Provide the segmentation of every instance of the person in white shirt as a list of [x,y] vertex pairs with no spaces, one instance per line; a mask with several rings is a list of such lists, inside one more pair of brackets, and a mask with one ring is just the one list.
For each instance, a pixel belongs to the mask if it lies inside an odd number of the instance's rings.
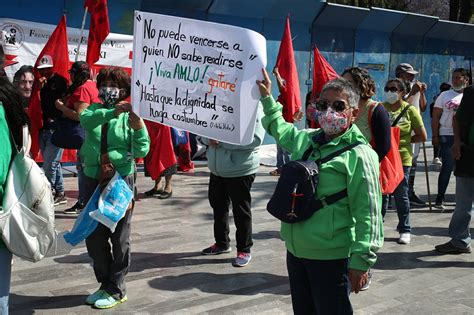
[[[427,104],[425,93],[427,87],[426,83],[418,81],[415,77],[419,72],[415,70],[411,64],[405,63],[401,63],[396,68],[395,73],[396,77],[405,81],[410,88],[409,93],[405,95],[404,100],[416,108],[420,114],[425,111]],[[413,156],[412,163],[412,167],[410,168],[409,183],[409,195],[410,205],[420,207],[426,206],[426,203],[415,194],[414,188],[414,184],[416,172],[417,160],[420,150],[420,142],[412,145]]]
[[452,88],[440,94],[435,103],[433,111],[432,126],[432,140],[433,146],[440,145],[440,153],[442,161],[442,165],[438,179],[438,191],[435,204],[435,208],[444,209],[444,200],[445,194],[450,178],[454,163],[451,151],[454,142],[453,121],[456,111],[460,104],[463,94],[463,89],[469,85],[469,75],[468,71],[462,68],[458,68],[453,71],[452,78]]

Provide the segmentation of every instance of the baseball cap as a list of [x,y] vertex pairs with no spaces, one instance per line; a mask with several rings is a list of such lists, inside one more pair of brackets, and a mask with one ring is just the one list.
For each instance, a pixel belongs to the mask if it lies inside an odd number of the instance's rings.
[[40,69],[49,68],[53,67],[53,63],[52,58],[50,55],[43,55],[39,62],[39,66],[38,64],[37,69]]
[[402,63],[397,66],[395,71],[396,75],[400,74],[401,73],[418,74],[419,72],[415,70],[414,69],[412,65],[407,63]]

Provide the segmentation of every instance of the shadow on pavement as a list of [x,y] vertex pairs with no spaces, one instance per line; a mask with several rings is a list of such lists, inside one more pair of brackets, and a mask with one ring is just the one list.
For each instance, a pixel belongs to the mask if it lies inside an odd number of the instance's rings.
[[[375,269],[386,270],[400,270],[407,269],[430,268],[443,268],[447,267],[464,268],[468,268],[473,266],[473,262],[461,261],[441,261],[431,260],[435,257],[444,255],[433,250],[429,251],[409,252],[379,253],[376,265],[374,267]],[[427,258],[430,260],[425,260],[422,258]]]
[[288,285],[288,290],[274,292],[275,294],[284,295],[289,294],[289,282],[287,277],[265,273],[253,272],[247,273],[217,274],[206,272],[199,272],[197,273],[191,273],[174,276],[167,276],[150,280],[149,283],[150,287],[161,290],[178,291],[197,289],[203,292],[219,294],[238,295],[255,295],[261,293],[262,291],[271,292],[271,288],[277,287],[283,285]]
[[36,314],[35,310],[42,309],[64,309],[79,306],[84,304],[87,295],[72,295],[50,296],[29,296],[12,293],[9,298],[10,306],[10,314]]

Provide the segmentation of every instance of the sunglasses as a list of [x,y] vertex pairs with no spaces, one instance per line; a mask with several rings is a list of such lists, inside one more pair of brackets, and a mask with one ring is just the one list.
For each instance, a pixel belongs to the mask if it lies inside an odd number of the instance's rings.
[[393,92],[398,92],[398,89],[395,87],[385,87],[384,90],[386,92],[390,92],[388,91]]
[[346,110],[346,102],[345,102],[341,100],[337,100],[332,103],[330,103],[326,100],[320,100],[316,102],[316,109],[319,111],[327,111],[328,107],[330,107],[336,111],[339,112]]

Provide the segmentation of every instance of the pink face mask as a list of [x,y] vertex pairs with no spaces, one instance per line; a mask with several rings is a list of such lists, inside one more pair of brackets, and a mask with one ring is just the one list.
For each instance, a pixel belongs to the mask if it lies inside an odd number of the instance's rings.
[[344,131],[348,128],[349,124],[348,118],[345,112],[338,112],[334,111],[330,106],[326,111],[322,112],[318,112],[318,122],[326,135],[333,135],[338,134]]

